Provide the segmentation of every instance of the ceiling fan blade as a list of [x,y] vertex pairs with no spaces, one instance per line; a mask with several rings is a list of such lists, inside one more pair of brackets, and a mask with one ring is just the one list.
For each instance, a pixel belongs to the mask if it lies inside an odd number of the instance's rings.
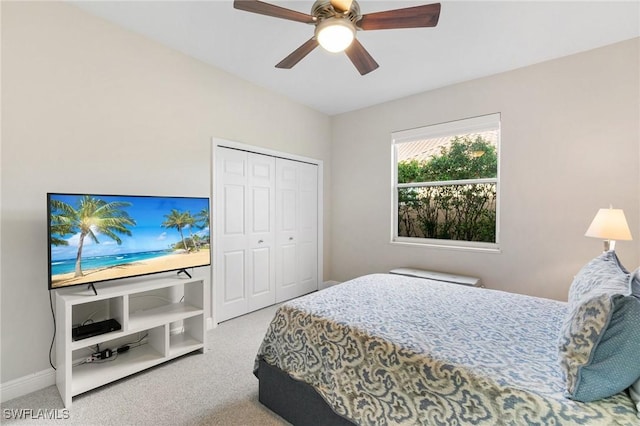
[[331,0],[330,2],[334,9],[339,12],[345,12],[350,10],[351,6],[353,0]]
[[362,76],[378,68],[379,66],[373,58],[362,45],[357,39],[354,39],[350,46],[344,51],[357,69]]
[[363,30],[395,29],[402,28],[433,27],[437,25],[440,13],[441,7],[440,3],[426,5],[406,8],[372,13],[363,15],[361,19],[357,22],[357,26]]
[[305,57],[313,50],[318,46],[318,41],[314,38],[312,38],[307,41],[276,65],[276,68],[280,68],[289,69],[296,65],[297,63]]
[[234,8],[236,9],[283,19],[312,24],[316,22],[313,16],[300,12],[274,5],[256,0],[234,0]]

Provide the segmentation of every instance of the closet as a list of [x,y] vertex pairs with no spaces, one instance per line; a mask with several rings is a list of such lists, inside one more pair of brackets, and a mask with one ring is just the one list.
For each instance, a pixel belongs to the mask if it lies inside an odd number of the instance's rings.
[[213,209],[215,213],[214,246],[215,319],[219,322],[317,290],[319,273],[318,222],[319,218],[318,209],[319,179],[318,164],[222,146],[215,146],[214,159]]

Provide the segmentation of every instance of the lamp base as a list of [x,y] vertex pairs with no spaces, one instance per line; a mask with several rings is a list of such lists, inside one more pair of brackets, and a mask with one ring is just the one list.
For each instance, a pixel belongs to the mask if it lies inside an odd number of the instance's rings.
[[605,252],[610,251],[614,251],[615,249],[615,240],[604,240],[604,250]]

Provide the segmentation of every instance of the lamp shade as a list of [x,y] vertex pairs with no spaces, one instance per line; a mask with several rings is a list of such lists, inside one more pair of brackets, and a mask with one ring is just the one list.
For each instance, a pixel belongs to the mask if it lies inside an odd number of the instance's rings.
[[604,208],[599,210],[585,234],[585,236],[609,240],[632,240],[632,236],[622,209]]

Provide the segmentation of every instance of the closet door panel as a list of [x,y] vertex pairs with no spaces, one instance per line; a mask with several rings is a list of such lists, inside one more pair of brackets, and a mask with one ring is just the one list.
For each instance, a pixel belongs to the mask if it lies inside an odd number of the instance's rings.
[[216,148],[216,181],[215,190],[217,195],[215,208],[216,216],[215,236],[217,245],[214,263],[214,268],[216,279],[216,320],[222,321],[247,312],[246,282],[247,258],[246,253],[247,227],[247,178],[248,165],[246,153],[223,148]]
[[297,293],[297,272],[296,268],[297,258],[297,212],[298,176],[297,163],[279,158],[276,161],[276,218],[276,301],[280,302],[293,298]]
[[253,257],[252,261],[253,267],[252,271],[254,279],[253,278],[252,297],[258,297],[267,294],[271,292],[275,294],[273,286],[270,279],[270,273],[273,268],[271,266],[271,250],[267,248],[263,249],[254,249],[252,252]]
[[317,247],[317,227],[317,166],[296,161],[287,160],[278,158],[276,162],[277,177],[276,184],[277,225],[276,232],[277,247],[276,258],[276,298],[278,302],[290,299],[317,290]]
[[297,208],[298,204],[297,201],[298,196],[297,191],[290,189],[280,189],[281,201],[281,208],[279,218],[281,225],[279,232],[288,232],[295,233],[297,229]]
[[281,258],[282,268],[282,282],[281,284],[283,288],[295,286],[297,283],[297,244],[285,244],[281,246],[282,260]]
[[274,304],[276,300],[275,283],[274,247],[275,243],[275,158],[259,154],[247,153],[249,164],[249,185],[251,192],[248,208],[249,214],[249,228],[247,243],[247,249],[251,252],[248,268],[248,312]]
[[304,242],[299,244],[299,254],[300,252],[299,261],[299,277],[301,282],[304,283],[314,280],[315,276],[316,267],[315,266],[314,257],[315,251],[312,243],[308,242]]
[[298,263],[299,267],[300,293],[305,294],[318,289],[318,255],[317,251],[318,241],[318,170],[317,166],[306,163],[299,163],[299,172],[300,180],[299,191],[300,205],[298,210],[299,224],[300,222],[298,236],[299,252]]
[[223,262],[220,266],[224,274],[224,281],[223,304],[227,305],[244,299],[245,289],[245,269],[244,250],[239,250],[237,251],[227,251],[224,253]]
[[231,236],[236,235],[239,236],[244,236],[245,212],[245,189],[244,185],[234,185],[230,184],[224,186],[223,202],[224,210],[224,236]]
[[270,203],[271,192],[272,192],[270,188],[253,188],[252,192],[253,210],[253,218],[251,231],[254,233],[267,233],[271,231],[272,226],[271,222],[273,217],[270,210],[271,202]]

